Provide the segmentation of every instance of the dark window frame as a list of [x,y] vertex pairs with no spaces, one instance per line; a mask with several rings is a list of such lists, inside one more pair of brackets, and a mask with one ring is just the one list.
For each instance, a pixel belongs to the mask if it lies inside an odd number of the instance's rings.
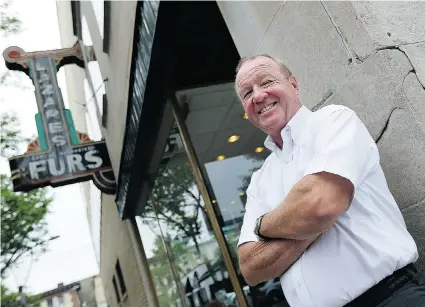
[[112,281],[115,292],[116,297],[118,304],[121,302],[121,297],[118,289],[118,285],[116,281],[115,274],[112,279]]
[[108,53],[109,53],[110,41],[111,18],[111,1],[107,0],[105,0],[104,3],[104,21],[103,28],[104,26],[103,37],[103,52]]
[[125,283],[124,278],[121,267],[118,259],[115,268],[116,275],[118,279],[119,286],[121,291],[121,296],[124,297],[127,293],[127,289]]

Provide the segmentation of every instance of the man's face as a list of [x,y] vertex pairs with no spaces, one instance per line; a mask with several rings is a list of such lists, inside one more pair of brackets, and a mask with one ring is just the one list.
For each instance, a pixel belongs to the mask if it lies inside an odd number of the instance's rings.
[[250,121],[257,127],[273,137],[279,137],[282,130],[301,106],[299,99],[299,91],[295,77],[288,78],[284,76],[280,67],[277,63],[269,58],[260,56],[244,63],[237,74],[235,83],[237,92],[242,102],[243,107]]

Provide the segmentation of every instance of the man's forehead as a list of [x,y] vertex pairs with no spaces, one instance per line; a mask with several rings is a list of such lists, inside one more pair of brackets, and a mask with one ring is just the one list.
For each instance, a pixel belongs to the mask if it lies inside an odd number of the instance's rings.
[[238,72],[235,80],[238,85],[242,84],[247,79],[254,74],[260,76],[268,73],[273,70],[279,70],[279,65],[273,60],[269,58],[265,57],[257,57],[257,58],[249,60],[242,64]]

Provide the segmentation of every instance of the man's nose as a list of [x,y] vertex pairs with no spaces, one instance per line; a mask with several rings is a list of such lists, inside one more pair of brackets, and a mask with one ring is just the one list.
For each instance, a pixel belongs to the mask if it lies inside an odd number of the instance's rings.
[[253,91],[253,99],[254,103],[259,103],[264,101],[268,96],[268,94],[262,90],[258,88],[254,88]]

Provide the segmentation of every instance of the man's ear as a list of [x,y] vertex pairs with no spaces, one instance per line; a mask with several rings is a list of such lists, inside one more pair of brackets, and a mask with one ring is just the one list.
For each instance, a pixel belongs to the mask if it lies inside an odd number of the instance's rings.
[[293,76],[292,75],[289,79],[290,82],[297,94],[298,96],[299,92],[299,89],[297,81],[295,77]]

